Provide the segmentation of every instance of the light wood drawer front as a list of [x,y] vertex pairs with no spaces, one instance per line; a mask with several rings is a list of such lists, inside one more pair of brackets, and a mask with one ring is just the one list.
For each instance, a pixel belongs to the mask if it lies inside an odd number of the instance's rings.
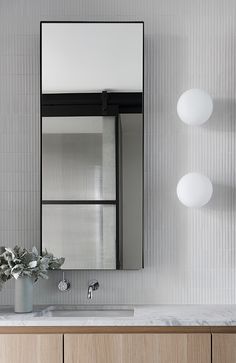
[[212,363],[236,363],[236,334],[213,334],[212,337]]
[[210,334],[66,334],[64,338],[64,350],[65,358],[64,363],[211,363],[211,338]]
[[0,334],[0,363],[63,363],[63,335],[55,334]]

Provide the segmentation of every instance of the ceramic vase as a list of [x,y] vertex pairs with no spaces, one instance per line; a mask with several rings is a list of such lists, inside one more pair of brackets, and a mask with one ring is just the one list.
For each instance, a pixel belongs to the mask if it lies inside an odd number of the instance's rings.
[[28,313],[32,312],[33,308],[33,282],[32,278],[28,277],[19,277],[19,278],[15,280],[15,312],[18,313]]

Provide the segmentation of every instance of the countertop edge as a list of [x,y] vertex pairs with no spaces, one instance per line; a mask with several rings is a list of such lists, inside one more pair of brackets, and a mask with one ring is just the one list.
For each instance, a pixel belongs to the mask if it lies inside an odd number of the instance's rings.
[[0,334],[68,334],[110,334],[114,333],[119,334],[236,334],[236,326],[169,326],[170,327],[164,326],[88,326],[37,326],[0,326]]

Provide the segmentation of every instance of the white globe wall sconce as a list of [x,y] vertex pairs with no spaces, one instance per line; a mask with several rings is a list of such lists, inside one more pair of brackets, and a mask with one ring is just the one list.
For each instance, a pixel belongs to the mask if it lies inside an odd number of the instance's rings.
[[211,182],[209,178],[201,174],[197,173],[188,173],[182,177],[179,181],[177,185],[177,196],[181,203],[187,207],[194,208],[198,208],[202,207],[207,204],[210,200],[212,196],[213,192],[213,187]]
[[213,101],[210,95],[206,91],[199,89],[189,89],[182,94],[179,99],[177,103],[177,112],[180,119],[185,123],[192,126],[199,126],[205,123],[209,119],[212,114],[213,110]]

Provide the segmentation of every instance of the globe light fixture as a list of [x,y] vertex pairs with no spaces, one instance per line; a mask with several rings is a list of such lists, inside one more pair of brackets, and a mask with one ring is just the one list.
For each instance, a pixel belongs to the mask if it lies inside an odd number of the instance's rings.
[[210,200],[212,196],[213,192],[213,187],[211,182],[208,177],[198,173],[188,173],[182,177],[179,181],[177,185],[177,194],[178,198],[182,204],[188,207],[193,208],[198,208],[203,206],[207,204]]
[[179,99],[177,105],[177,112],[180,119],[185,123],[192,126],[198,126],[204,124],[210,117],[213,111],[213,102],[211,97],[206,91],[199,89],[189,89],[182,94]]

